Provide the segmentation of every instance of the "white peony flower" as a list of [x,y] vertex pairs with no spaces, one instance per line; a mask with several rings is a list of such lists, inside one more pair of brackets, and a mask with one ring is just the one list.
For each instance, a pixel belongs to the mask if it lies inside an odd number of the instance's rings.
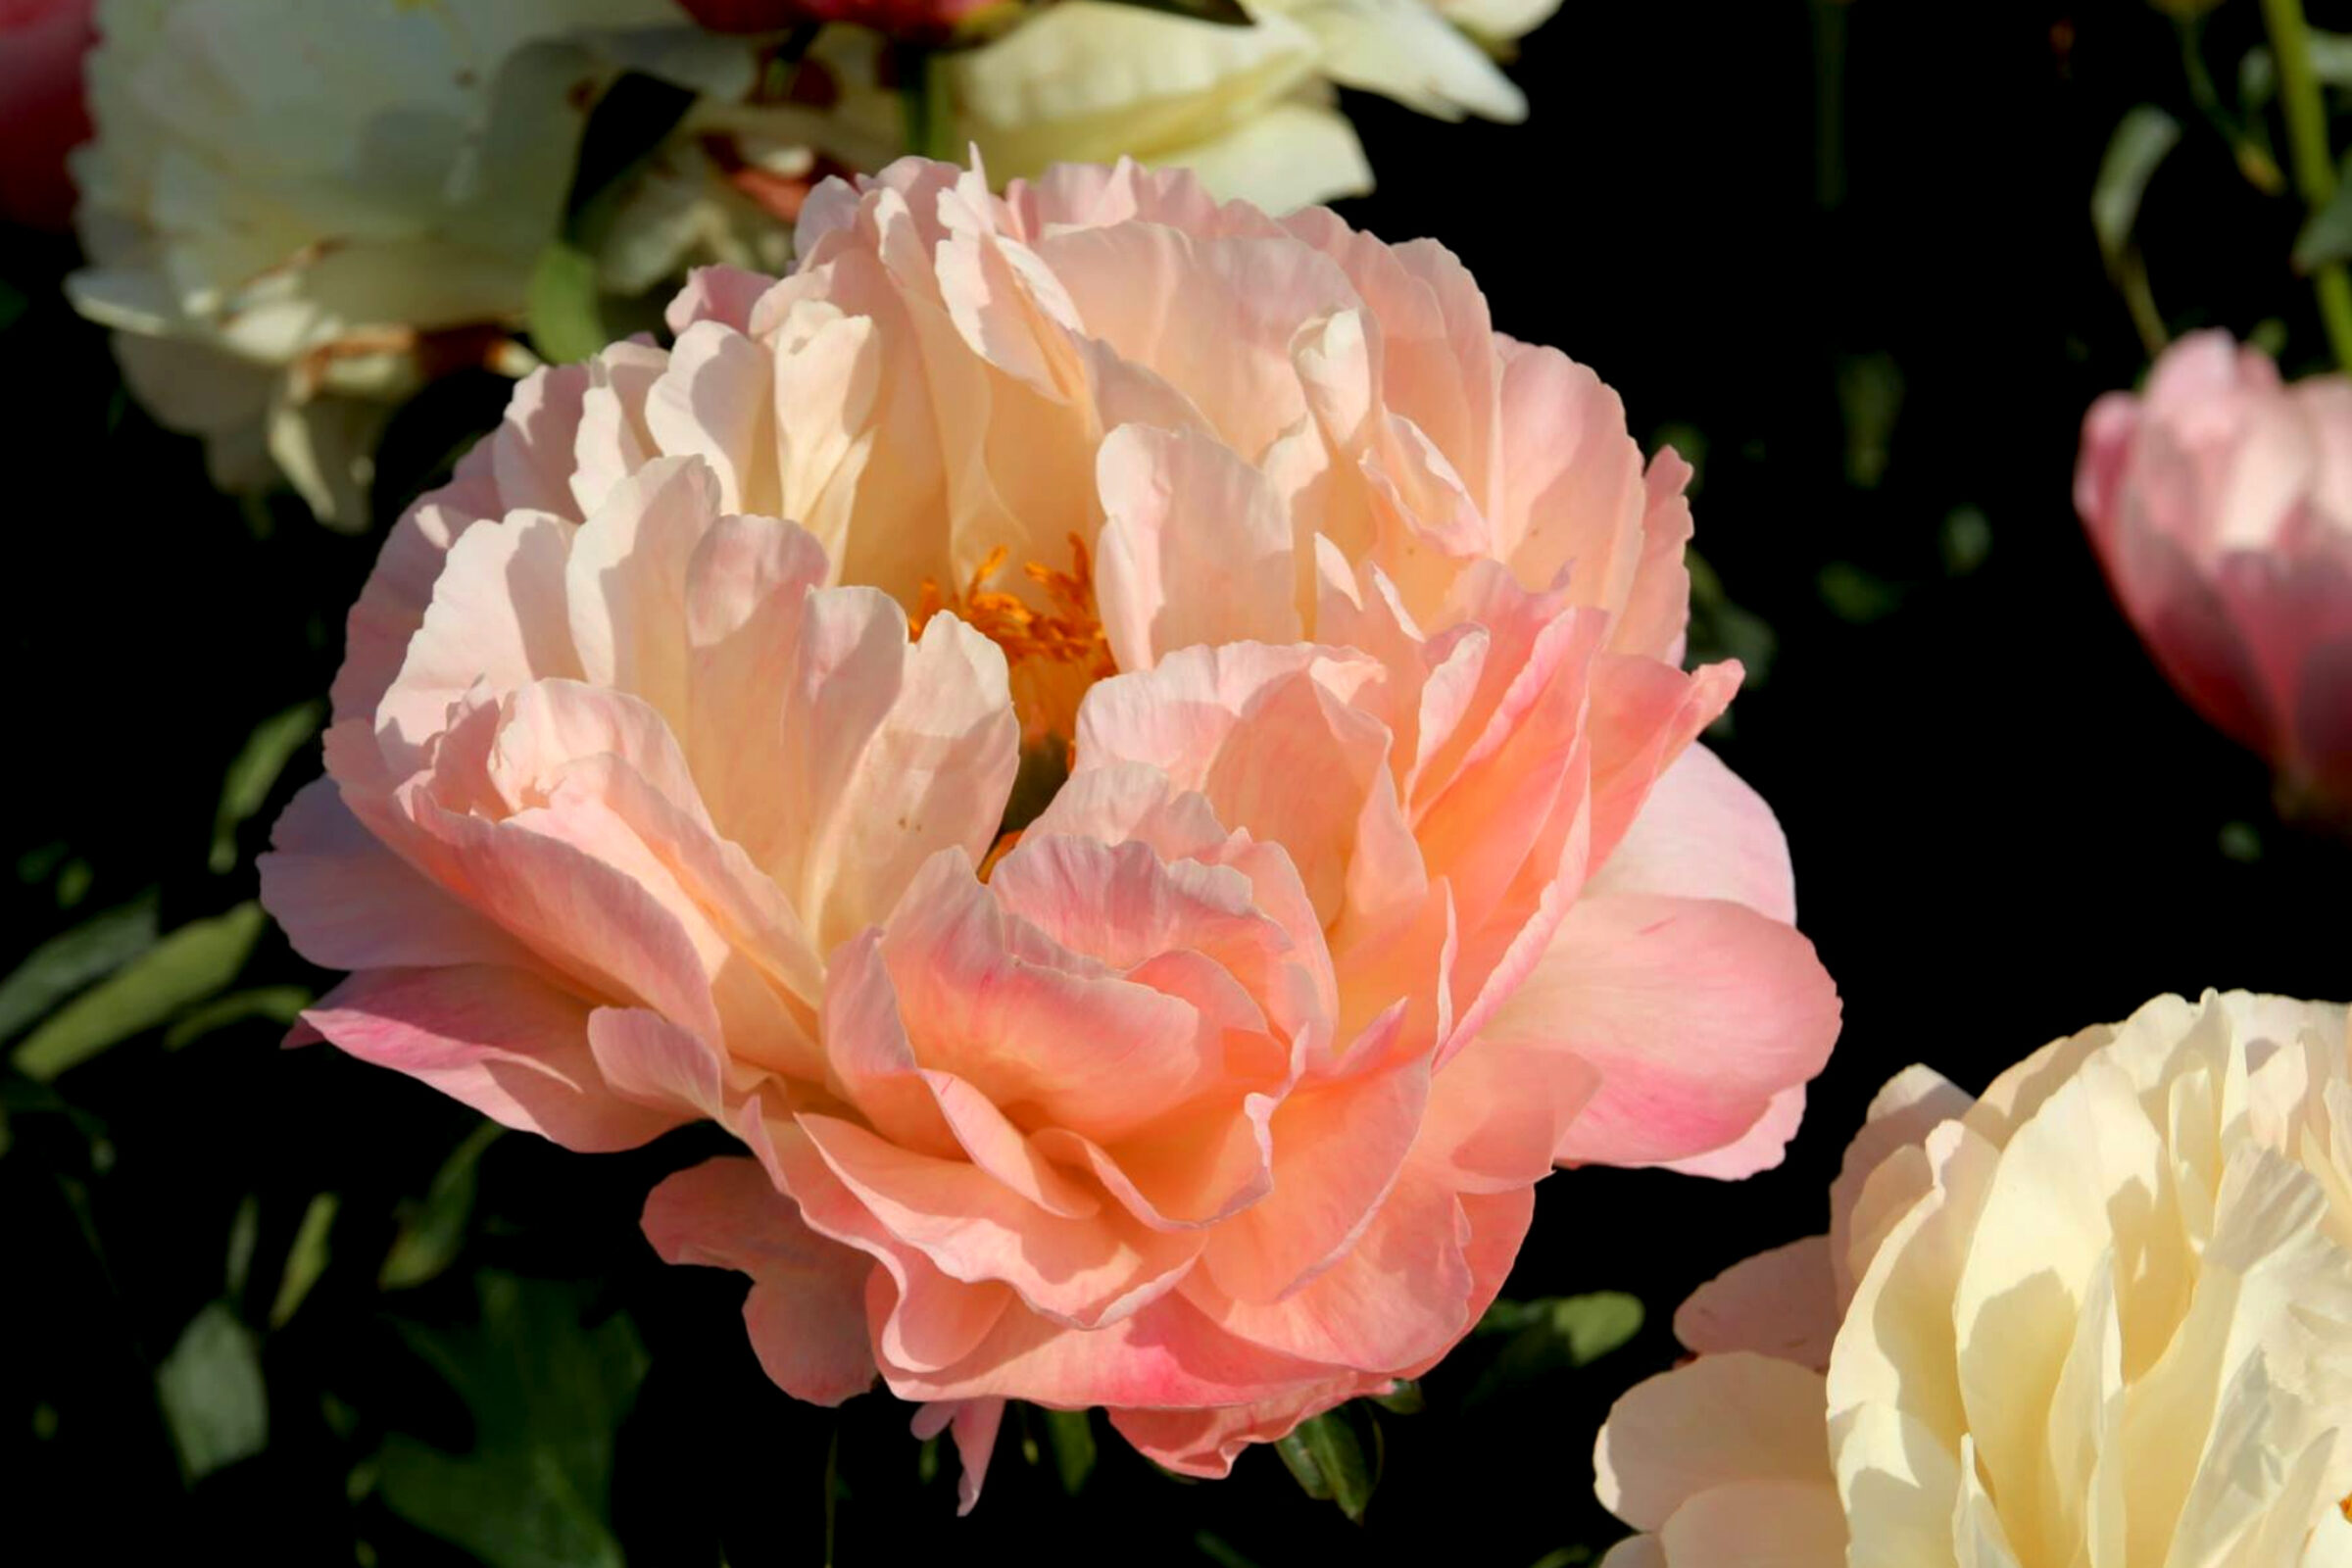
[[950,85],[959,131],[978,147],[994,178],[1031,176],[1056,161],[1109,162],[1126,155],[1149,165],[1190,168],[1216,194],[1279,212],[1372,189],[1372,172],[1351,125],[1335,105],[1335,86],[1365,89],[1446,121],[1470,115],[1512,122],[1526,118],[1527,102],[1473,36],[1502,43],[1525,34],[1555,11],[1559,0],[1246,0],[1252,25],[1225,26],[1102,0],[1063,0],[983,47],[952,57]]
[[2126,1021],[2056,1042],[2001,1076],[1978,1102],[1918,1067],[1883,1091],[1832,1192],[1833,1233],[1747,1260],[1692,1296],[1676,1326],[1698,1359],[1636,1388],[1615,1406],[1594,1456],[1601,1500],[1643,1533],[1613,1549],[1603,1568],[2342,1568],[2352,1561],[2352,1048],[2344,1007],[2232,993],[2197,1004],[2160,998]]
[[651,288],[695,260],[777,266],[787,229],[723,176],[749,167],[806,172],[826,117],[795,104],[744,110],[758,64],[746,45],[693,31],[671,0],[102,0],[87,74],[96,137],[74,156],[87,267],[68,283],[78,310],[112,328],[130,387],[163,422],[209,438],[217,479],[242,489],[283,472],[322,515],[360,521],[370,449],[388,408],[437,369],[467,362],[528,368],[505,334],[519,323],[536,263],[562,226],[582,129],[597,96],[631,66],[713,96],[677,127],[620,205],[600,258],[606,285],[623,293]]

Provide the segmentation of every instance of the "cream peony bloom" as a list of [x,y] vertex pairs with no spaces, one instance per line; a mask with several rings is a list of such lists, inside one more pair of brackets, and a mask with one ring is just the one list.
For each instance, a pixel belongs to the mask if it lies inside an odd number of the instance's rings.
[[1605,1568],[2336,1568],[2352,1562],[2352,1060],[2343,1006],[2211,993],[2199,1004],[2160,998],[2124,1022],[2058,1041],[2002,1075],[1976,1103],[1927,1069],[1913,1067],[1881,1093],[1832,1193],[1832,1233],[1738,1264],[1684,1305],[1676,1330],[1699,1358],[1635,1389],[1614,1408],[1594,1455],[1601,1500],[1642,1531],[1608,1556]]
[[772,266],[782,261],[783,227],[721,176],[746,165],[805,174],[823,116],[795,106],[743,110],[756,65],[746,46],[694,32],[670,0],[353,0],[324,7],[276,0],[103,0],[87,74],[96,138],[75,155],[80,228],[91,265],[68,282],[77,309],[111,328],[130,387],[164,423],[207,437],[218,481],[252,488],[282,472],[323,516],[360,522],[373,439],[392,404],[437,370],[467,362],[528,367],[505,332],[518,324],[539,254],[558,236],[582,128],[597,95],[624,68],[644,69],[712,96],[676,129],[622,208],[600,262],[614,292],[641,292],[698,260]]
[[1523,36],[1557,9],[1557,0],[1247,0],[1253,25],[1225,26],[1101,0],[1070,0],[1051,7],[988,46],[956,56],[949,70],[959,126],[999,177],[1038,175],[1050,164],[1134,157],[1147,165],[1191,169],[1214,194],[1280,212],[1371,189],[1372,172],[1350,123],[1335,105],[1335,86],[1373,91],[1448,122],[1470,115],[1513,123],[1526,118],[1527,102],[1473,37],[1502,42]]

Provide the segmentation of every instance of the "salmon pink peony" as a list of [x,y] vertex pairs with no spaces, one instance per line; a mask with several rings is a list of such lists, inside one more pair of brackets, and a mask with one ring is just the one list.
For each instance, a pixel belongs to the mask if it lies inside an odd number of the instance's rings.
[[1976,1102],[1926,1068],[1912,1067],[1883,1091],[1831,1192],[1832,1233],[1738,1264],[1685,1304],[1675,1328],[1699,1358],[1635,1389],[1613,1409],[1595,1456],[1602,1501],[1644,1533],[1612,1550],[1606,1568],[2329,1568],[2352,1561],[2352,1046],[2342,1006],[2211,993],[2198,1005],[2164,997],[2121,1023],[2057,1041],[2003,1074]]
[[398,526],[351,620],[324,780],[288,809],[264,893],[306,956],[356,973],[306,1016],[326,1039],[575,1148],[618,1148],[689,1117],[720,1120],[751,1150],[664,1182],[645,1213],[662,1255],[750,1273],[747,1318],[768,1371],[794,1395],[833,1402],[881,1378],[965,1446],[972,1489],[1004,1397],[1101,1407],[1161,1464],[1206,1476],[1313,1412],[1432,1365],[1495,1295],[1555,1160],[1655,1163],[1731,1176],[1776,1161],[1838,1027],[1837,996],[1792,920],[1787,850],[1764,804],[1691,740],[1732,696],[1737,667],[1683,671],[1685,469],[1670,454],[1644,468],[1613,395],[1564,356],[1495,334],[1474,283],[1438,245],[1385,246],[1318,210],[1285,220],[1208,199],[1189,175],[1074,167],[994,198],[977,172],[913,160],[810,198],[790,277],[705,270],[673,307],[674,349],[634,342],[525,382],[504,426]]
[[2098,400],[2085,420],[2076,501],[2122,607],[2176,688],[2215,726],[2273,762],[2285,805],[2352,818],[2352,379],[2332,374],[2284,385],[2270,359],[2218,331],[2183,338],[2161,358],[2144,395],[2114,393]]

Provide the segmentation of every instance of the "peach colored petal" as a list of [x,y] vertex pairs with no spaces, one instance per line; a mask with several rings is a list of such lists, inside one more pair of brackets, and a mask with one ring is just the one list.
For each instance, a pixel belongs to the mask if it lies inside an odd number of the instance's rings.
[[961,1469],[958,1484],[958,1517],[968,1515],[978,1502],[1006,1403],[1002,1397],[933,1402],[920,1407],[912,1421],[911,1435],[926,1442],[944,1430],[952,1431]]
[[1290,521],[1260,470],[1205,434],[1161,430],[1129,423],[1110,432],[1099,450],[1096,468],[1105,517],[1098,542],[1098,602],[1113,654],[1124,670],[1149,670],[1161,655],[1198,644],[1296,641],[1299,633]]
[[470,965],[425,969],[378,968],[348,978],[301,1015],[308,1025],[351,1055],[409,1074],[501,1122],[583,1151],[626,1149],[645,1143],[685,1118],[680,1111],[658,1109],[612,1094],[600,1074],[588,1043],[589,1007],[561,991],[514,968]]
[[1010,1285],[1032,1310],[1078,1328],[1091,1328],[1128,1316],[1174,1286],[1198,1252],[1198,1240],[1115,1224],[1108,1214],[1070,1220],[1044,1208],[974,1163],[927,1156],[899,1149],[849,1121],[804,1113],[799,1124],[835,1175],[893,1238],[920,1251],[945,1273],[967,1284],[994,1280]]
[[258,858],[263,900],[304,957],[321,965],[343,969],[528,962],[526,949],[401,859],[353,815],[333,779],[319,779],[299,790],[272,829],[271,850]]
[[1265,1199],[1238,1213],[1210,1235],[1201,1255],[1203,1285],[1213,1285],[1216,1295],[1249,1303],[1275,1303],[1294,1295],[1302,1284],[1353,1253],[1367,1226],[1375,1223],[1418,1130],[1430,1092],[1428,1063],[1417,1058],[1363,1078],[1310,1086],[1288,1095],[1270,1118],[1271,1189]]
[[681,336],[697,321],[714,321],[742,331],[748,327],[753,308],[776,280],[764,274],[727,266],[703,266],[690,270],[683,288],[665,310],[664,321],[673,335]]
[[1673,1325],[1678,1341],[1703,1356],[1747,1350],[1824,1371],[1841,1311],[1827,1238],[1813,1237],[1745,1258],[1699,1288],[1677,1310]]
[[672,1174],[652,1190],[641,1222],[648,1240],[664,1261],[735,1269],[753,1277],[743,1311],[753,1346],[770,1379],[795,1397],[834,1406],[871,1387],[876,1371],[865,1328],[864,1294],[871,1263],[863,1254],[809,1232],[790,1200],[776,1192],[757,1160],[721,1157]]
[[1743,1351],[1707,1356],[1639,1385],[1614,1404],[1593,1454],[1600,1499],[1610,1511],[1641,1529],[1657,1531],[1692,1499],[1728,1485],[1757,1480],[1816,1486],[1836,1501],[1827,1436],[1828,1402],[1821,1374],[1784,1360]]
[[1794,887],[1788,847],[1775,816],[1766,803],[1704,746],[1692,744],[1659,776],[1630,829],[1590,883],[1587,896],[1620,893],[1661,894],[1693,899],[1727,899],[1788,924],[1795,921]]
[[1800,934],[1739,904],[1623,894],[1582,902],[1572,909],[1527,982],[1497,1012],[1487,1034],[1509,1045],[1572,1053],[1599,1075],[1598,1088],[1557,1151],[1561,1159],[1640,1164],[1683,1159],[1739,1142],[1782,1092],[1817,1074],[1837,1034],[1840,1009],[1835,989]]
[[1227,1475],[1239,1454],[1250,1445],[1279,1440],[1303,1422],[1362,1394],[1384,1392],[1389,1381],[1347,1375],[1271,1398],[1238,1404],[1191,1409],[1120,1408],[1109,1413],[1112,1426],[1150,1460],[1178,1474],[1212,1480]]

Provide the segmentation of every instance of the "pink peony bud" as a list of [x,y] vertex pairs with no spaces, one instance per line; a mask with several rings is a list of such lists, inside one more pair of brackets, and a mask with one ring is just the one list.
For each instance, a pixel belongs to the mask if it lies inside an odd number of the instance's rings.
[[2352,808],[2352,379],[2330,374],[2285,386],[2269,358],[2215,331],[2185,338],[2161,357],[2144,394],[2112,393],[2095,403],[2085,421],[2075,498],[2119,600],[2172,683],[2211,723],[2272,761],[2287,801],[2301,807]]
[[91,134],[84,100],[80,59],[96,38],[92,23],[93,0],[0,0],[0,220],[49,229],[65,229],[71,219],[75,194],[66,167],[66,154]]

